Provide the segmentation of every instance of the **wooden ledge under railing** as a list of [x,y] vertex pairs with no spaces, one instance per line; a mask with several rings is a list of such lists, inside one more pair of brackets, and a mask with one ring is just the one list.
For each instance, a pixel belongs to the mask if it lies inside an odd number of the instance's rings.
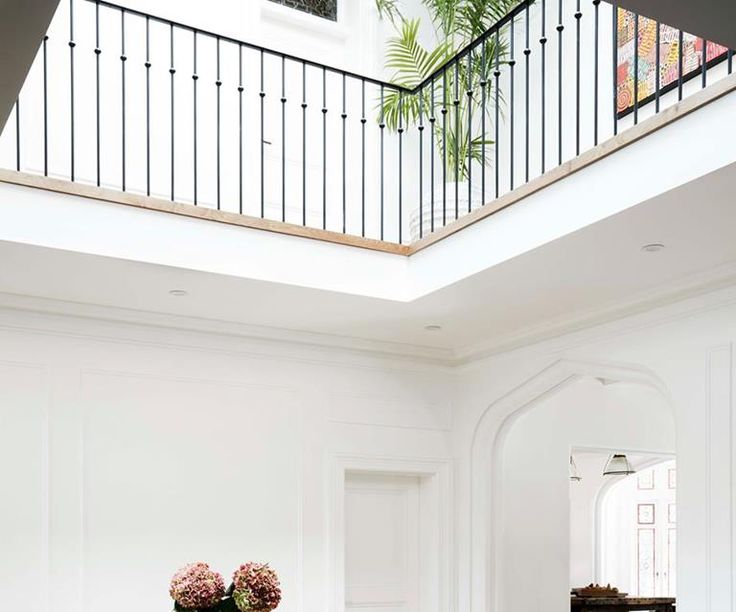
[[38,189],[110,203],[120,204],[141,209],[178,215],[236,226],[305,238],[399,255],[409,255],[410,246],[336,232],[220,210],[204,206],[200,206],[152,197],[132,192],[125,192],[93,185],[9,170],[0,169],[0,182]]
[[736,74],[732,74],[600,144],[508,193],[496,199],[414,243],[403,245],[325,230],[182,203],[70,181],[10,170],[0,170],[0,182],[139,208],[298,237],[404,256],[410,256],[460,231],[589,166],[727,95],[736,91]]

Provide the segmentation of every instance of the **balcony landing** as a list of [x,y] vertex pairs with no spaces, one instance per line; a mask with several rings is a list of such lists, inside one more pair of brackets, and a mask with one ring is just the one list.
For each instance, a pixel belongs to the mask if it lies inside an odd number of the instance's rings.
[[543,175],[507,193],[427,236],[411,244],[399,244],[337,232],[234,213],[209,207],[169,201],[132,192],[123,192],[93,185],[9,170],[0,170],[0,182],[117,204],[264,231],[404,256],[411,256],[502,210],[511,206],[637,142],[718,100],[736,90],[736,73],[702,90],[574,158],[550,170]]

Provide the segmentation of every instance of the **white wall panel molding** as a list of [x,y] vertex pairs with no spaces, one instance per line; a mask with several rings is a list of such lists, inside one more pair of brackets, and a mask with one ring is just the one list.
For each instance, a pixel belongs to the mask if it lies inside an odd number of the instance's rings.
[[736,493],[734,483],[734,417],[733,394],[734,387],[733,372],[733,344],[729,343],[708,349],[706,363],[706,439],[705,444],[706,454],[706,574],[707,584],[704,608],[706,612],[716,611],[721,612],[736,610],[734,606],[735,591],[734,540],[734,497]]
[[43,364],[0,359],[0,478],[3,500],[0,506],[0,537],[3,553],[0,557],[0,588],[4,605],[10,609],[29,609],[50,612],[52,597],[50,578],[50,549],[49,418],[48,372]]
[[[236,565],[249,559],[273,563],[282,577],[289,610],[303,610],[304,570],[302,404],[295,388],[139,373],[134,371],[82,370],[81,377],[82,508],[82,565],[84,598],[81,610],[90,611],[102,608],[119,579],[138,586],[127,598],[141,607],[170,605],[165,586],[172,572],[181,564],[204,558],[226,576]],[[146,555],[148,548],[156,549],[156,555]],[[280,486],[269,486],[275,479]]]
[[329,399],[329,418],[332,423],[400,428],[418,430],[449,432],[451,428],[451,414],[449,400],[443,406],[437,402],[420,402],[402,398],[344,392],[332,392]]
[[78,366],[55,364],[49,366],[50,422],[50,477],[49,484],[51,495],[50,529],[51,533],[50,556],[51,595],[53,612],[77,612],[84,609],[83,539],[84,529],[83,469],[84,465],[80,404],[81,382],[81,373]]

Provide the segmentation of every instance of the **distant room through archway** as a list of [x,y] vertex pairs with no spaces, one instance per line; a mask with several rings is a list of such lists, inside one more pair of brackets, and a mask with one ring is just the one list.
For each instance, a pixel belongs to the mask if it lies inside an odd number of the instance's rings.
[[676,460],[669,460],[641,470],[637,473],[615,483],[603,493],[599,502],[600,539],[599,560],[601,581],[617,585],[632,596],[645,597],[676,597],[677,585],[677,508],[676,499],[677,477]]

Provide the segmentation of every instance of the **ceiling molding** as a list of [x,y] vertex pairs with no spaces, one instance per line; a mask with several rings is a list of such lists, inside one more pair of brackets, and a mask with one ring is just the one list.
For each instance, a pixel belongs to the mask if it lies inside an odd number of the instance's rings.
[[[335,363],[334,350],[359,358],[396,360],[409,366],[454,367],[467,365],[501,354],[574,335],[567,339],[570,346],[665,323],[736,303],[736,262],[638,295],[634,298],[607,308],[590,311],[568,319],[555,319],[504,337],[500,337],[458,350],[447,349],[253,325],[224,321],[104,306],[28,296],[0,293],[0,309],[140,326],[151,329],[198,333],[197,339],[177,341],[157,339],[152,341],[143,334],[140,340],[127,333],[124,338],[136,341],[201,349],[256,353],[269,352],[280,348],[309,350],[308,362]],[[235,342],[247,340],[255,344],[246,349],[225,347],[223,336]],[[75,327],[68,334],[121,339],[112,332],[86,334],[77,332]],[[23,327],[40,331],[56,331],[51,325]],[[5,324],[0,320],[0,328],[21,327]],[[215,336],[207,340],[202,339],[203,335]]]
[[[560,317],[520,331],[465,347],[455,351],[455,365],[461,365],[577,332],[583,331],[639,314],[651,313],[651,322],[647,325],[657,325],[672,319],[695,314],[704,308],[710,309],[736,302],[736,296],[714,295],[719,290],[736,285],[736,262],[725,265],[660,286],[608,307],[590,310],[571,317]],[[710,293],[713,299],[690,306],[686,305],[676,313],[651,312],[659,309]],[[642,322],[633,320],[623,325],[628,329],[634,329],[642,326]]]
[[[215,336],[215,342],[204,341],[200,338],[190,342],[164,341],[157,339],[151,343],[205,349],[224,350],[222,337],[261,343],[260,348],[232,351],[259,353],[269,347],[286,347],[317,351],[321,354],[328,350],[372,358],[385,358],[419,365],[444,366],[454,365],[454,353],[447,349],[388,342],[319,333],[245,324],[233,322],[82,303],[53,299],[5,293],[0,293],[0,310],[27,312],[46,315],[138,326],[154,329],[165,329]],[[78,333],[73,329],[68,334],[118,339],[114,333]],[[325,358],[306,359],[322,362],[335,362],[335,355]],[[48,325],[42,327],[28,326],[39,331],[51,331]],[[0,328],[16,327],[0,320]],[[140,342],[150,342],[144,338]]]

